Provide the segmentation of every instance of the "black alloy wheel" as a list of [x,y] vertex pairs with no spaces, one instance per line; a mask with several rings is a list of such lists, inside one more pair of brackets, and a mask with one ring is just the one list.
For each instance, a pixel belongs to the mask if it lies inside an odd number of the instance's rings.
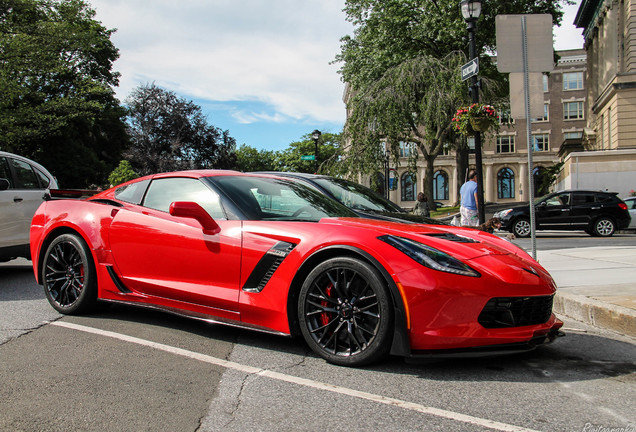
[[361,366],[378,360],[388,353],[392,339],[393,311],[384,279],[377,270],[367,263],[352,257],[340,257],[330,259],[322,263],[310,272],[301,289],[298,306],[300,328],[305,339],[314,352],[331,363],[348,366]]
[[76,314],[90,311],[96,304],[97,294],[96,273],[94,263],[88,247],[84,241],[79,236],[72,234],[63,234],[53,240],[47,249],[44,257],[41,276],[46,296],[50,304],[58,311],[65,314]]

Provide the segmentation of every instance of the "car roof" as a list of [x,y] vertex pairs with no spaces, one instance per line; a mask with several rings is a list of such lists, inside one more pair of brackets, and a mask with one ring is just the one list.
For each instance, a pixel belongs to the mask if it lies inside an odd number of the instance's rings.
[[23,156],[4,151],[0,151],[0,156],[9,157],[20,160],[24,162],[28,163],[36,167],[41,171],[52,179],[56,178],[43,166],[37,162],[33,160]]

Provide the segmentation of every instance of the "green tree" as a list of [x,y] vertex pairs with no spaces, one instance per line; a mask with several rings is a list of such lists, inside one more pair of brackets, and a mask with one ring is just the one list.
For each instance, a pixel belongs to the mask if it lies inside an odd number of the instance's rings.
[[207,123],[207,119],[199,106],[178,96],[172,92],[153,85],[143,85],[134,90],[126,100],[129,111],[129,132],[132,143],[126,154],[135,169],[142,175],[159,172],[186,169],[203,169],[214,168],[227,169],[236,167],[236,140],[230,136],[228,131],[223,131]]
[[[279,154],[278,167],[279,171],[315,173],[316,160],[302,160],[300,156],[310,155],[314,155],[315,151],[315,143],[311,136],[311,132],[301,137],[301,140],[290,143],[289,147]],[[332,175],[341,175],[342,171],[339,162],[341,154],[340,148],[341,134],[323,133],[318,142],[318,153],[317,157],[318,167],[318,173]]]
[[119,52],[109,40],[114,30],[108,30],[94,19],[95,12],[82,0],[5,0],[0,3],[0,86],[2,93],[0,100],[0,148],[33,158],[44,164],[57,178],[63,187],[82,187],[94,183],[101,184],[120,159],[121,152],[128,144],[124,120],[125,112],[115,97],[112,88],[118,84],[118,73],[111,70]]
[[278,156],[278,152],[267,150],[259,150],[253,147],[243,144],[235,152],[237,161],[236,164],[236,169],[244,172],[261,171],[278,171],[278,166],[277,162]]
[[110,185],[115,186],[128,181],[139,177],[139,175],[134,171],[130,162],[126,160],[122,160],[116,169],[111,172],[108,178]]
[[[346,0],[345,10],[348,20],[355,25],[354,35],[341,38],[341,52],[335,57],[342,65],[340,71],[344,81],[349,84],[352,96],[348,104],[349,119],[345,128],[352,147],[345,152],[349,160],[347,165],[355,172],[371,173],[379,168],[383,155],[381,141],[386,139],[395,150],[396,140],[415,140],[428,164],[432,164],[445,140],[452,140],[457,150],[458,163],[467,164],[467,148],[463,140],[454,139],[448,130],[454,111],[436,98],[449,98],[458,104],[468,102],[467,84],[456,88],[457,78],[448,76],[451,67],[456,67],[455,75],[460,75],[456,60],[462,57],[452,53],[463,52],[465,62],[468,49],[468,34],[457,0]],[[494,52],[496,47],[495,16],[499,14],[534,13],[551,13],[554,24],[560,24],[563,14],[560,5],[573,3],[569,0],[493,0],[485,4],[478,25],[477,44],[482,50],[480,57],[480,76],[486,83],[488,77],[498,77],[493,82],[502,80],[485,52]],[[487,100],[493,104],[507,92],[496,87],[483,85],[482,89],[488,89],[492,92]],[[425,113],[429,110],[421,105],[423,98],[439,108],[435,119]],[[443,85],[443,90],[435,94],[435,88],[425,85],[428,77]],[[432,197],[431,166],[427,173],[426,194]],[[438,73],[427,65],[439,61],[442,68]],[[418,107],[420,111],[413,111],[412,119],[408,119],[410,109]],[[448,77],[453,84],[444,82],[442,77]],[[419,71],[417,64],[424,66]],[[399,123],[390,124],[399,118]],[[457,91],[465,95],[461,98]]]

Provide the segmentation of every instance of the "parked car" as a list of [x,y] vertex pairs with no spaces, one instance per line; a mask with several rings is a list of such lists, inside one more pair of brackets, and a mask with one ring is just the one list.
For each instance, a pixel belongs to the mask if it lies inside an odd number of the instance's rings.
[[[627,228],[630,223],[630,216],[625,203],[612,192],[581,190],[570,190],[566,191],[555,192],[535,200],[535,226],[537,230],[583,230],[591,235],[604,237],[611,236],[618,230]],[[529,205],[525,204],[497,212],[493,215],[502,221],[501,229],[510,231],[518,237],[528,237],[531,233]]]
[[73,314],[90,310],[98,300],[144,306],[201,319],[283,335],[302,335],[311,349],[331,363],[354,366],[371,363],[390,353],[406,357],[456,355],[460,350],[471,354],[524,351],[555,339],[562,324],[551,311],[556,284],[544,268],[515,245],[490,234],[468,228],[391,222],[360,218],[348,208],[306,186],[286,178],[229,171],[201,170],[145,176],[82,200],[54,200],[43,202],[33,219],[31,234],[34,273],[51,305],[60,313]]
[[57,188],[57,183],[55,179],[43,166],[29,159],[10,153],[0,151],[0,261],[7,261],[19,257],[30,259],[29,244],[29,231],[32,218],[36,210],[43,200],[44,193],[47,188]]
[[[403,222],[444,224],[437,220],[410,213],[391,201],[381,196],[369,188],[351,181],[324,175],[290,172],[263,172],[263,173],[290,178],[312,187],[321,193],[337,201],[346,206],[362,217],[374,219],[390,220]],[[431,211],[437,208],[438,203],[436,201],[431,207]]]
[[623,200],[627,206],[628,210],[629,213],[631,217],[631,221],[628,227],[628,229],[636,229],[636,197],[630,197]]

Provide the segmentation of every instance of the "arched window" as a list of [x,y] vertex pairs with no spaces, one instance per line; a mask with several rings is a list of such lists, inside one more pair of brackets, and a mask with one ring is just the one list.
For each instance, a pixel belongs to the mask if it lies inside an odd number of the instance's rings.
[[377,193],[381,196],[385,196],[385,184],[386,186],[385,177],[381,172],[376,172],[374,177],[371,180],[371,189]]
[[449,200],[449,188],[448,175],[443,171],[436,171],[433,177],[433,198],[436,200]]
[[545,195],[547,192],[547,190],[543,191],[542,189],[542,185],[545,172],[545,168],[540,166],[533,168],[534,197]]
[[497,180],[498,198],[500,199],[515,198],[515,176],[513,171],[509,168],[503,168],[498,172],[497,176]]
[[417,192],[416,187],[415,177],[413,174],[406,172],[401,177],[401,201],[415,201],[415,197]]

